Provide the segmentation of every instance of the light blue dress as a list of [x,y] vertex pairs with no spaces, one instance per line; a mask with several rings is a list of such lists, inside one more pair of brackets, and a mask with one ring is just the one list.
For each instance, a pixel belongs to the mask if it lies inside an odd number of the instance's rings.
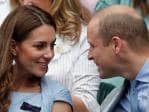
[[[133,5],[132,0],[98,0],[97,4],[96,5],[96,11],[100,10],[109,6],[117,4],[130,6],[131,8]],[[149,15],[148,15],[144,17],[144,19],[148,29],[149,29]],[[139,12],[140,13],[139,9],[135,9]],[[149,3],[149,0],[146,1]]]
[[[41,93],[32,93],[16,92],[12,92],[11,95],[12,100],[9,110],[9,112],[51,112],[52,107],[54,102],[56,101],[60,101],[65,102],[71,105],[72,107],[72,103],[70,95],[68,90],[61,85],[55,81],[51,80],[47,77],[44,77],[41,81]],[[25,106],[22,104],[25,103],[29,104],[29,106],[30,108],[30,105],[41,109],[40,111],[26,111],[23,109],[21,109],[21,106]]]

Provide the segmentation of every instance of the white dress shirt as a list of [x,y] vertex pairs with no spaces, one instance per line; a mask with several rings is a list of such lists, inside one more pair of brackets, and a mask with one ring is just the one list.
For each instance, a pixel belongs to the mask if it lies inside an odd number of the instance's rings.
[[88,53],[89,45],[87,41],[87,30],[86,26],[82,25],[82,30],[80,39],[75,45],[73,42],[63,38],[58,37],[58,34],[57,37],[55,49],[55,55],[53,59],[50,63],[49,65],[49,69],[46,75],[47,75],[52,79],[57,80],[70,90],[72,96],[73,95],[79,97],[84,103],[89,110],[91,112],[99,112],[100,110],[99,105],[97,102],[97,92],[99,85],[100,80],[99,79],[99,74],[96,66],[94,62],[88,60]]

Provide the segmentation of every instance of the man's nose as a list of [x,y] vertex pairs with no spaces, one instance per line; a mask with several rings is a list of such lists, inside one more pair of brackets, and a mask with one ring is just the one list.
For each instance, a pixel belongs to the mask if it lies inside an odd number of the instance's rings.
[[92,54],[89,49],[88,55],[88,59],[91,60],[93,59]]

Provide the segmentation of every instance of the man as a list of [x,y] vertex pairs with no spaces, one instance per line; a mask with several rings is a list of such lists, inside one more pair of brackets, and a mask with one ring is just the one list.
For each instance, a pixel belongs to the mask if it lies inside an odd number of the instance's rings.
[[100,70],[100,78],[108,78],[116,76],[121,76],[127,79],[125,81],[121,88],[117,88],[109,94],[102,104],[101,109],[102,112],[146,112],[147,104],[148,89],[149,79],[149,40],[147,28],[142,17],[137,14],[134,9],[128,7],[126,6],[114,5],[100,11],[93,17],[88,26],[88,41],[91,46],[89,52],[89,59],[93,59],[98,66]]

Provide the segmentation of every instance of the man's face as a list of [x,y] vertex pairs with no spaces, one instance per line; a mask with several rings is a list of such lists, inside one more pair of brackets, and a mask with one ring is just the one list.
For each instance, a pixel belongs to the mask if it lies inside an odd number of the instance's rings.
[[112,45],[110,44],[106,46],[104,44],[101,36],[95,32],[95,27],[93,27],[94,25],[89,24],[88,29],[88,41],[90,45],[90,47],[88,57],[89,59],[94,60],[94,61],[98,67],[98,71],[100,72],[100,77],[103,78],[108,78],[113,76],[111,75],[115,73],[114,62],[114,58],[115,56],[113,52]]

